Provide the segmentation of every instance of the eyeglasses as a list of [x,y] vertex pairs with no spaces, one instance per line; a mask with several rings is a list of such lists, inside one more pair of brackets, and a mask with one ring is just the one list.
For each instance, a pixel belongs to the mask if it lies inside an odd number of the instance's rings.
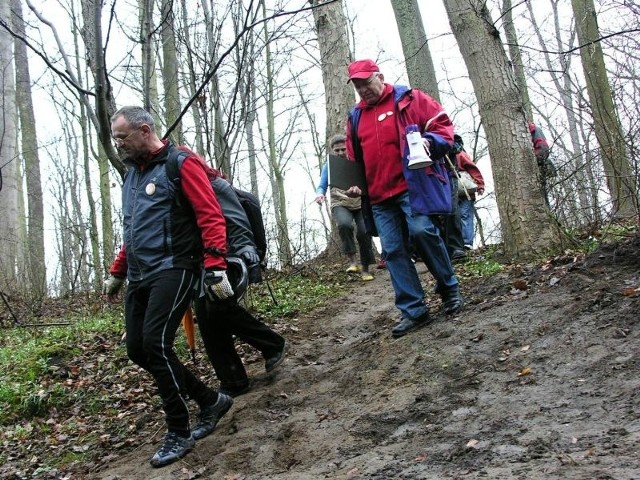
[[112,137],[114,145],[117,147],[119,147],[123,146],[126,142],[138,129],[135,129],[127,135],[125,137],[121,138]]
[[378,73],[374,73],[367,79],[363,81],[363,80],[358,81],[353,79],[353,83],[356,90],[358,90],[370,87],[374,81],[378,78]]

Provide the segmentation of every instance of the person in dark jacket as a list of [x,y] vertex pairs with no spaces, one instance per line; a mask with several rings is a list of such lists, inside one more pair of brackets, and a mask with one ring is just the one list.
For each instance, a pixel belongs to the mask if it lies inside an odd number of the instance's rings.
[[[202,296],[196,300],[196,316],[206,352],[220,382],[220,392],[234,397],[250,391],[250,383],[242,361],[235,348],[234,336],[260,351],[265,361],[265,369],[268,373],[273,371],[284,361],[286,350],[286,340],[239,304],[240,293],[223,300],[212,300]],[[247,265],[249,279],[260,278],[260,261],[249,221],[232,186],[223,177],[220,171],[210,168],[209,173],[215,193],[226,219],[227,235],[227,255],[240,257]]]
[[[386,84],[377,64],[370,59],[354,61],[348,67],[349,78],[361,99],[349,115],[347,129],[348,158],[364,163],[368,194],[376,230],[380,237],[395,294],[395,303],[402,315],[401,321],[391,329],[392,336],[399,337],[432,323],[421,282],[411,258],[412,247],[423,260],[436,281],[436,291],[442,296],[444,313],[455,314],[463,308],[464,303],[445,244],[433,219],[433,215],[449,214],[451,210],[451,193],[447,176],[441,159],[450,149],[453,138],[453,125],[440,104],[424,92],[398,85]],[[408,165],[408,148],[405,133],[407,125],[416,125],[420,130],[423,144],[432,161],[432,165],[417,169],[410,169]],[[347,191],[349,195],[361,195],[361,190],[356,185]]]
[[[186,156],[180,164],[181,185],[177,187],[166,173],[165,162],[176,146],[158,137],[152,116],[140,106],[121,107],[111,118],[111,130],[115,144],[129,168],[124,178],[122,201],[124,230],[123,237],[124,243],[110,270],[110,277],[104,282],[103,293],[113,302],[126,277],[128,281],[125,303],[126,345],[129,358],[152,375],[161,397],[168,430],[163,443],[150,462],[155,468],[167,465],[186,455],[194,446],[195,440],[210,434],[220,419],[232,406],[233,398],[210,389],[181,363],[173,349],[176,332],[191,301],[203,263],[205,270],[202,287],[209,297],[224,300],[234,293],[226,274],[226,234],[225,221],[202,163],[194,156]],[[193,399],[200,407],[199,420],[192,430],[187,400]]]

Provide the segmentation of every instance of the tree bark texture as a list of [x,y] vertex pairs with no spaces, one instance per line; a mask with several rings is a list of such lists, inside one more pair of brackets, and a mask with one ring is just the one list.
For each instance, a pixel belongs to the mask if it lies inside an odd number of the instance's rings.
[[[0,290],[15,289],[16,285],[16,266],[18,250],[18,189],[17,166],[18,158],[16,144],[16,125],[15,120],[17,116],[15,97],[15,88],[13,54],[13,39],[4,28],[0,28],[0,113],[0,173],[1,186],[0,193],[0,209],[2,216],[0,223]],[[6,25],[11,25],[9,2],[0,2],[0,18]]]
[[594,124],[595,133],[601,152],[603,165],[611,197],[614,216],[629,217],[638,215],[638,198],[635,189],[634,179],[626,150],[624,135],[620,124],[606,70],[595,8],[593,0],[571,0],[575,17],[582,63]]
[[347,114],[354,102],[354,93],[351,85],[346,82],[347,78],[346,69],[351,60],[346,18],[344,12],[342,0],[326,4],[322,1],[317,0],[312,3],[318,8],[313,8],[313,13],[320,52],[320,61],[326,101],[326,140],[327,150],[329,146],[329,140],[333,135],[345,132]]
[[391,0],[402,45],[410,86],[426,92],[440,102],[439,90],[435,70],[430,52],[422,18],[418,4],[418,0]]
[[498,210],[500,216],[505,253],[514,258],[540,254],[551,248],[557,247],[560,242],[560,237],[545,206],[543,195],[536,182],[537,166],[533,153],[521,96],[505,51],[485,3],[477,0],[444,0],[450,23],[466,65],[478,102],[492,164]]
[[[26,190],[28,226],[25,253],[27,278],[23,280],[29,291],[40,298],[45,295],[47,291],[44,234],[44,218],[43,199],[36,127],[31,89],[31,80],[26,46],[21,40],[14,40],[14,54],[16,70],[16,102],[19,115],[23,159]],[[25,37],[25,28],[22,10],[22,4],[20,0],[12,0],[11,5],[13,12],[12,18],[15,31],[21,36]]]

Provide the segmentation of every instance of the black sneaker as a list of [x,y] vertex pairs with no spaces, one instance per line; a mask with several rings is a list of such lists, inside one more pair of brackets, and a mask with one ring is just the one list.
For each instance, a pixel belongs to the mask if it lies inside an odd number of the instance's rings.
[[233,404],[233,399],[224,393],[218,392],[218,399],[214,404],[207,407],[202,408],[199,414],[199,420],[192,430],[192,437],[197,440],[201,439],[213,432],[218,422],[227,412]]
[[451,261],[454,263],[460,262],[465,260],[466,258],[466,252],[462,250],[455,250],[451,255]]
[[457,288],[442,295],[443,307],[445,315],[453,315],[459,313],[463,308],[465,303],[464,299]]
[[394,338],[398,338],[405,335],[411,331],[416,330],[425,326],[429,325],[433,321],[428,312],[414,319],[403,318],[397,325],[392,328],[391,333]]
[[265,358],[265,369],[267,373],[269,373],[276,369],[284,361],[286,352],[288,347],[286,340],[285,339],[282,349],[275,354],[271,356]]
[[165,437],[164,442],[160,449],[155,454],[150,461],[150,464],[154,467],[161,467],[172,463],[183,457],[194,447],[195,443],[193,436],[187,438],[181,437],[177,434],[173,432],[168,432]]
[[221,384],[218,392],[231,397],[236,397],[245,394],[251,390],[251,385],[249,381],[239,385],[229,385]]

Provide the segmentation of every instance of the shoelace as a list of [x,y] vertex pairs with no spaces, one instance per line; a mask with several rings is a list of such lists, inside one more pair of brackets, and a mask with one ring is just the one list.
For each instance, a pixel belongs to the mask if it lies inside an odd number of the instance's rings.
[[165,441],[160,449],[160,453],[164,454],[173,453],[180,447],[180,442],[175,434],[170,434],[165,437]]

